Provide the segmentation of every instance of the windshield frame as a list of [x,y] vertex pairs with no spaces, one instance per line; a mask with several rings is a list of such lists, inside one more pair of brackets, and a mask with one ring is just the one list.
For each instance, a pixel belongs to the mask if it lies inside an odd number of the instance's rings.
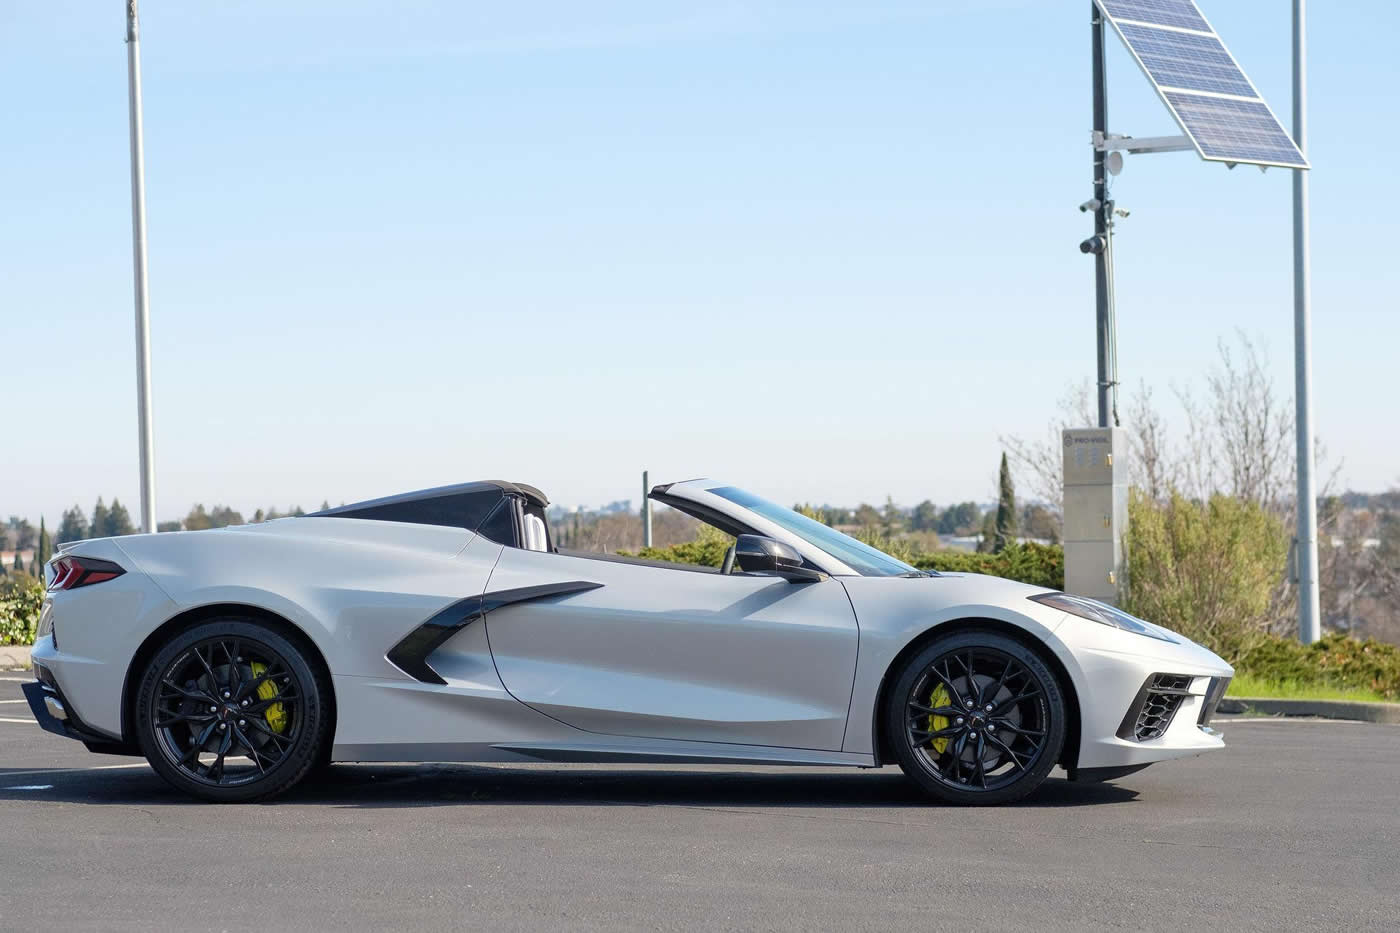
[[845,533],[734,485],[707,486],[704,491],[735,507],[742,509],[796,537],[861,576],[871,577],[922,576],[924,572]]

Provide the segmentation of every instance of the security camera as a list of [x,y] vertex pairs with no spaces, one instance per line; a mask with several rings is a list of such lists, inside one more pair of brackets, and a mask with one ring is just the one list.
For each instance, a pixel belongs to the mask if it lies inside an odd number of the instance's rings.
[[1101,235],[1097,235],[1087,239],[1080,243],[1079,248],[1081,253],[1098,255],[1104,252],[1107,247],[1107,238]]
[[1091,199],[1079,205],[1079,211],[1084,212],[1096,211],[1101,207],[1101,202],[1097,199]]

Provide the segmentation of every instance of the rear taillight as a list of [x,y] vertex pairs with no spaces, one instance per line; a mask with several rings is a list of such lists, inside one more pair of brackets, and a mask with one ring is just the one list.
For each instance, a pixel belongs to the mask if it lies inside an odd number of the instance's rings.
[[124,574],[124,569],[114,562],[89,557],[67,556],[58,559],[51,564],[52,577],[48,586],[49,591],[68,590],[107,581]]

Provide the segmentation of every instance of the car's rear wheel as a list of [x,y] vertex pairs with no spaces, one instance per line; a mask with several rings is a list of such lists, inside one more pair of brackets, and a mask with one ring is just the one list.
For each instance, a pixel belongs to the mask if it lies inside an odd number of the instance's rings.
[[886,699],[886,734],[906,775],[932,796],[946,803],[998,805],[1017,800],[1036,790],[1059,758],[1065,738],[1067,713],[1063,687],[1053,671],[1030,646],[998,632],[967,630],[936,638],[908,659],[898,672]]
[[135,719],[141,749],[154,769],[172,785],[202,799],[217,802],[246,802],[278,795],[302,780],[323,757],[330,741],[329,682],[308,651],[271,627],[257,621],[232,617],[211,620],[179,633],[150,660],[140,682]]

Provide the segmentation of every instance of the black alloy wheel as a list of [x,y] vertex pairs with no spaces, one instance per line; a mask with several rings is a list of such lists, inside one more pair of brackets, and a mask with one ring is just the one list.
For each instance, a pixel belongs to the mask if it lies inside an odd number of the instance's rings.
[[1066,706],[1062,685],[1040,656],[1026,644],[995,632],[965,631],[935,639],[905,663],[885,701],[887,733],[903,771],[927,792],[942,801],[959,804],[997,804],[1018,800],[1036,789],[1060,757],[1066,731]]
[[305,657],[309,652],[267,625],[242,618],[216,619],[180,633],[151,660],[142,679],[135,718],[141,749],[154,769],[173,786],[206,800],[218,802],[244,802],[267,798],[291,788],[323,759],[329,743],[327,705],[330,689],[324,674]]

